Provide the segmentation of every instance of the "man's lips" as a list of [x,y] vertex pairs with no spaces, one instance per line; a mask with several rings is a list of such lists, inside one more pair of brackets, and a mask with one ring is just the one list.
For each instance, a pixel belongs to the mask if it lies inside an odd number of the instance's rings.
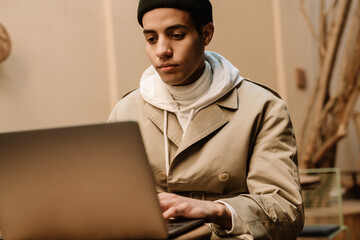
[[179,65],[175,64],[161,64],[163,65],[159,65],[158,67],[161,71],[166,72],[172,71]]

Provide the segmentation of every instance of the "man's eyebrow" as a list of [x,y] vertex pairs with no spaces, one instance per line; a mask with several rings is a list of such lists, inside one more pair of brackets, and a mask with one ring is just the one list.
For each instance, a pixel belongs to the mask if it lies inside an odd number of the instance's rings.
[[[175,24],[177,25],[173,25],[166,28],[166,31],[171,30],[177,29],[181,28],[188,29],[188,26],[181,24]],[[148,29],[144,29],[143,32],[143,34],[157,33],[156,32],[155,30]]]
[[143,34],[147,34],[154,33],[156,32],[154,30],[150,30],[144,29],[143,32]]
[[177,25],[168,26],[170,27],[166,28],[166,30],[170,30],[182,28],[188,29],[188,26],[181,24],[175,24]]

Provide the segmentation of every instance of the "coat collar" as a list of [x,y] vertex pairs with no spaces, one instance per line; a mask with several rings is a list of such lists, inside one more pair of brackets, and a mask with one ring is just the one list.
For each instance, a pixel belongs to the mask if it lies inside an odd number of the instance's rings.
[[230,109],[235,110],[237,110],[239,105],[238,100],[238,95],[237,88],[235,88],[223,97],[222,98],[218,100],[216,104],[220,106],[221,107]]

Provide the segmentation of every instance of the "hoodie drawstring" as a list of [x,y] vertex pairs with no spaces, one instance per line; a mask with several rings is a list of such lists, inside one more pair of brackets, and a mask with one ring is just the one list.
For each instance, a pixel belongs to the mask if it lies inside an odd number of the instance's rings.
[[194,115],[195,109],[191,109],[188,119],[185,126],[183,130],[183,139],[189,126],[192,120]]
[[167,134],[167,126],[168,120],[167,116],[168,114],[167,110],[164,110],[164,127],[163,131],[165,151],[165,162],[166,172],[166,176],[168,176],[169,172],[170,165],[169,152],[169,144]]

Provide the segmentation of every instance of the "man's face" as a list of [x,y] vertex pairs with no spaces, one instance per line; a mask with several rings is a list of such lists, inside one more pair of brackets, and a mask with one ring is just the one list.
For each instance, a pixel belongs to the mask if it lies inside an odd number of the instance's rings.
[[205,68],[204,55],[204,50],[205,46],[204,39],[197,31],[189,13],[181,10],[170,8],[159,8],[147,12],[143,17],[144,34],[146,41],[146,52],[152,64],[165,83],[174,86],[180,86],[190,84],[197,80],[202,74]]

